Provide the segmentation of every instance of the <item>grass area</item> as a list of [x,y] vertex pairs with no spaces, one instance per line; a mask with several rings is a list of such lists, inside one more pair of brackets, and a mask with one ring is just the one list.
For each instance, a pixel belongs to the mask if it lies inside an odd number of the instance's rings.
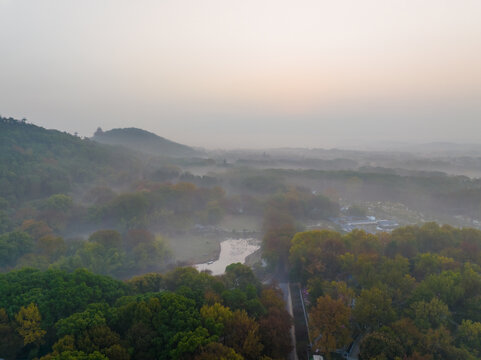
[[205,262],[218,257],[220,250],[220,242],[225,239],[222,237],[210,234],[185,234],[177,237],[168,239],[169,246],[176,261],[188,263],[192,264]]
[[201,263],[218,258],[220,250],[220,242],[230,237],[242,237],[242,233],[245,231],[249,233],[256,232],[260,232],[261,228],[261,219],[255,216],[241,215],[228,215],[216,226],[224,231],[217,234],[215,232],[201,233],[188,233],[169,238],[167,240],[175,260],[179,262],[193,264]]
[[245,230],[251,232],[261,232],[261,226],[262,218],[254,216],[246,215],[228,215],[224,217],[224,218],[218,226],[223,229],[230,231],[241,232]]

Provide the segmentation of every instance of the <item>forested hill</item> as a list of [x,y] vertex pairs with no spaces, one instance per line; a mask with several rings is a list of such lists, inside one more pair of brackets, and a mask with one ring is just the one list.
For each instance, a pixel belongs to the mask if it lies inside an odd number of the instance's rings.
[[126,150],[122,151],[88,140],[54,130],[48,130],[38,126],[10,118],[0,118],[0,197],[5,199],[12,204],[19,201],[37,198],[71,190],[73,184],[90,182],[100,177],[127,176],[137,168],[135,159],[133,154]]
[[111,145],[121,145],[137,151],[155,155],[180,157],[187,156],[194,156],[198,153],[193,148],[174,142],[147,131],[136,128],[130,128],[114,129],[104,132],[99,128],[94,135],[92,139],[98,142]]

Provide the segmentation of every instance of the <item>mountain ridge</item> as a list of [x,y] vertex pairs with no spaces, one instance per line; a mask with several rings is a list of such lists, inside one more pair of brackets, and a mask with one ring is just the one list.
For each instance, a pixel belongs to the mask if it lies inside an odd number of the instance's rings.
[[186,145],[178,143],[160,136],[154,133],[141,129],[133,127],[127,128],[115,128],[104,132],[101,128],[98,128],[91,139],[97,142],[110,145],[119,145],[138,151],[152,155],[180,157],[185,156],[194,156],[200,153],[193,148]]

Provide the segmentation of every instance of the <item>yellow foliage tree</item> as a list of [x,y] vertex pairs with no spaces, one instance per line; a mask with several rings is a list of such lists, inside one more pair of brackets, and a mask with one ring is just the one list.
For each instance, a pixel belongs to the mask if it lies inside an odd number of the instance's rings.
[[32,343],[39,343],[40,341],[46,333],[46,331],[40,328],[41,316],[37,306],[32,303],[26,307],[22,306],[18,313],[14,316],[18,325],[17,332],[23,337],[24,345]]
[[329,295],[318,297],[316,306],[312,310],[310,314],[309,321],[313,337],[319,340],[313,345],[318,345],[323,353],[330,359],[330,352],[349,344],[351,340],[349,327],[350,309],[341,299],[333,300]]

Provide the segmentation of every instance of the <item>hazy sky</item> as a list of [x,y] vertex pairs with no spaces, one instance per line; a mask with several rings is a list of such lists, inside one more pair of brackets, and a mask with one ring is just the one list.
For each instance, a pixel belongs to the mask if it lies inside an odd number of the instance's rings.
[[481,0],[473,0],[182,0],[0,0],[0,114],[28,120],[42,126],[91,136],[98,125],[105,129],[136,126],[183,143],[211,148],[226,147],[266,147],[277,146],[336,147],[390,141],[426,142],[436,141],[481,142]]

